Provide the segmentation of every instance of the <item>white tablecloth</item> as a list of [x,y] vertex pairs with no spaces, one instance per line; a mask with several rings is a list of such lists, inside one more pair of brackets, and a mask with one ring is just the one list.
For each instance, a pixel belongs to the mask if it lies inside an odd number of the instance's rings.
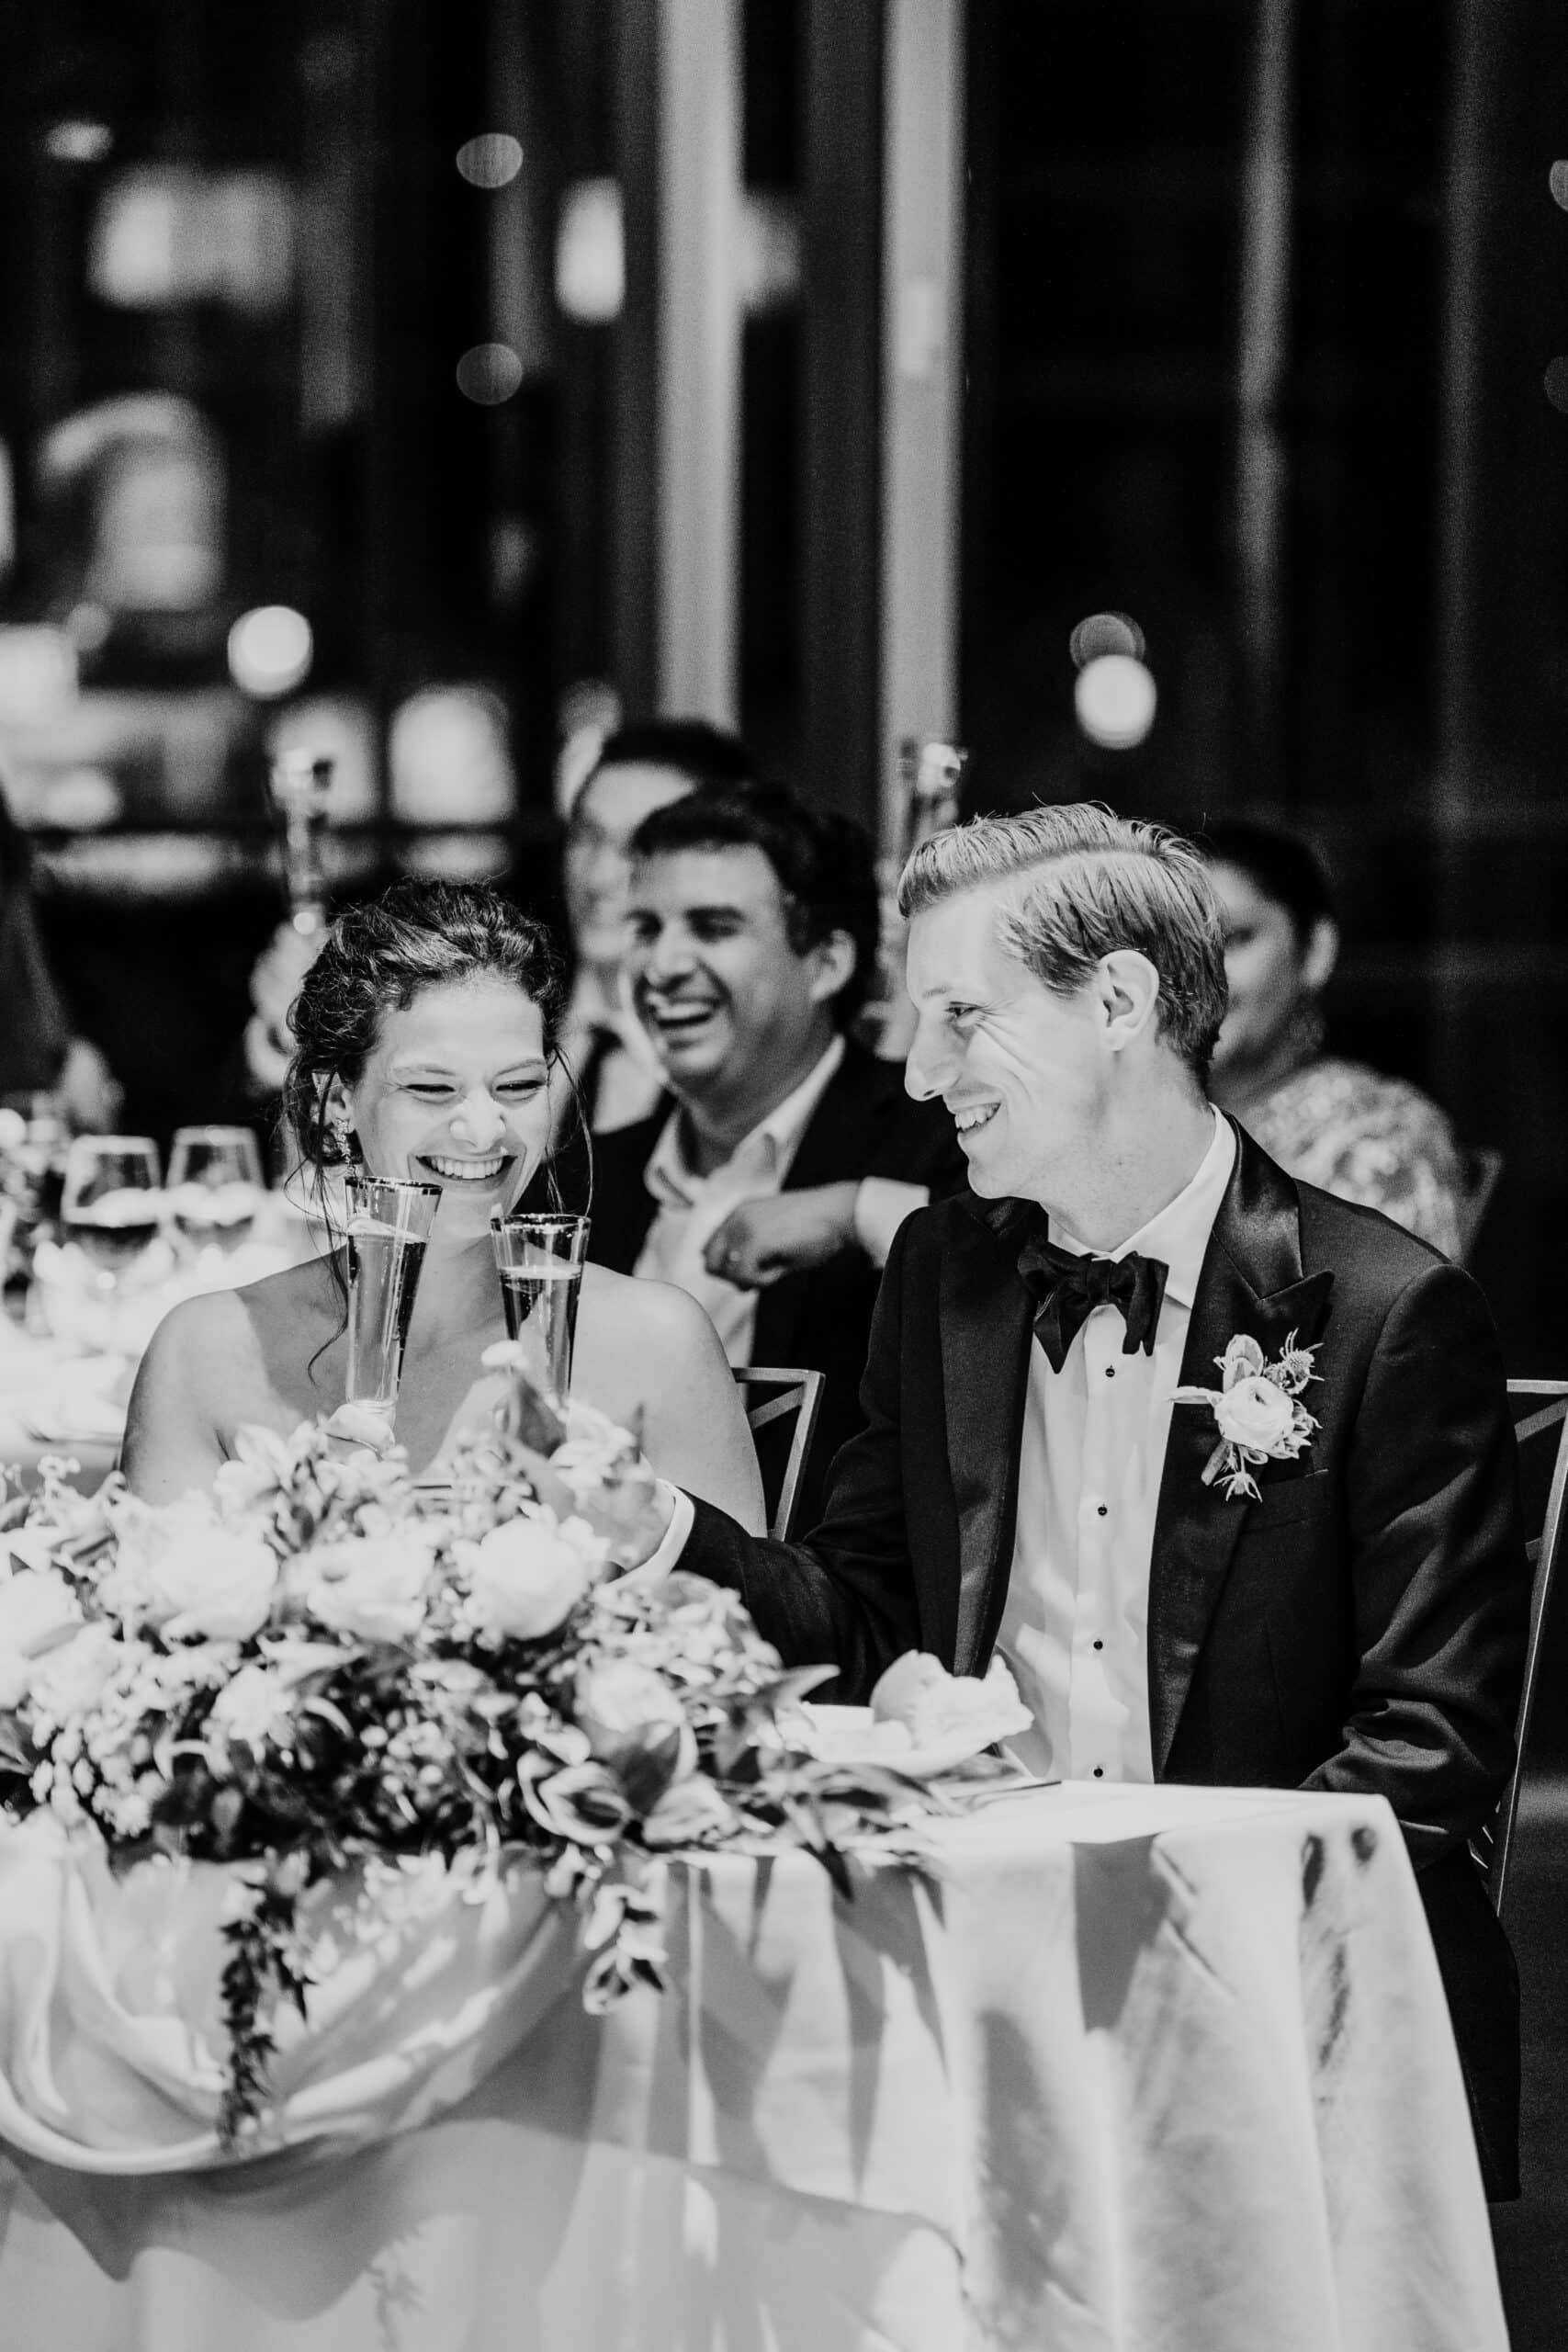
[[712,1859],[676,1873],[673,1990],[588,2019],[569,1989],[508,2058],[446,2117],[347,2158],[273,2157],[224,2174],[107,2179],[21,2158],[0,2165],[0,2348],[12,2352],[1494,2352],[1506,2343],[1464,2098],[1418,1896],[1394,1823],[1381,1802],[1247,1792],[1070,1787],[998,1802],[941,1829],[938,1881],[870,1870],[845,1907],[809,1859]]

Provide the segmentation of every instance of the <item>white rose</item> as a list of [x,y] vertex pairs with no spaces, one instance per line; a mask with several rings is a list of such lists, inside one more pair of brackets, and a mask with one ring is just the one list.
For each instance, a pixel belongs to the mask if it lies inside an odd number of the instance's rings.
[[85,1714],[97,1703],[130,1653],[110,1626],[100,1621],[85,1624],[69,1640],[37,1663],[32,1673],[30,1696],[35,1713],[59,1724]]
[[231,1533],[214,1523],[204,1529],[182,1530],[152,1553],[145,1573],[144,1603],[150,1620],[173,1640],[197,1635],[211,1640],[244,1640],[256,1634],[266,1621],[277,1581],[277,1561],[268,1546],[258,1538]]
[[1292,1399],[1272,1381],[1257,1374],[1245,1375],[1216,1397],[1214,1407],[1217,1427],[1224,1441],[1275,1457],[1293,1431],[1296,1409]]
[[587,1734],[593,1755],[615,1764],[647,1742],[650,1736],[673,1726],[681,1733],[679,1758],[673,1777],[682,1777],[695,1768],[696,1744],[677,1693],[649,1668],[626,1658],[587,1668],[578,1676],[576,1690],[576,1719]]
[[37,1660],[81,1623],[81,1612],[70,1586],[58,1571],[51,1567],[24,1568],[0,1582],[0,1710],[11,1710],[23,1704],[32,1682]]
[[557,1628],[595,1581],[603,1548],[585,1521],[574,1517],[558,1523],[548,1517],[520,1516],[486,1534],[467,1555],[470,1617],[479,1631],[497,1637],[527,1640],[541,1638]]
[[310,1613],[321,1623],[360,1639],[400,1643],[416,1635],[424,1621],[432,1562],[429,1542],[420,1530],[403,1525],[380,1539],[349,1539],[310,1555],[301,1566],[312,1575],[306,1600]]
[[54,1645],[82,1622],[81,1611],[70,1584],[57,1569],[40,1566],[25,1568],[0,1581],[0,1648],[31,1657]]

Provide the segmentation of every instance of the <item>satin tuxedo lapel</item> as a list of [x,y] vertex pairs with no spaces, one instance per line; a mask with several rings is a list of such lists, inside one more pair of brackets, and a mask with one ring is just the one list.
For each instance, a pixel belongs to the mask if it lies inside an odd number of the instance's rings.
[[948,1461],[958,1520],[959,1567],[953,1671],[975,1673],[988,1652],[1005,1594],[1016,1515],[1020,1451],[1032,1330],[1032,1302],[1017,1271],[1017,1254],[1030,1213],[1026,1204],[1011,1200],[994,1204],[970,1203],[971,1216],[960,1220],[941,1268],[939,1321]]
[[[1218,1385],[1217,1361],[1238,1332],[1255,1337],[1272,1361],[1293,1333],[1302,1345],[1315,1345],[1326,1322],[1333,1275],[1328,1270],[1303,1276],[1296,1187],[1240,1129],[1237,1159],[1206,1250],[1183,1357],[1181,1385]],[[1193,1406],[1177,1406],[1173,1414],[1156,1512],[1150,1577],[1148,1634],[1151,1738],[1156,1779],[1163,1773],[1201,1644],[1252,1506],[1201,1478],[1217,1440],[1211,1413]],[[1303,1476],[1313,1466],[1310,1446],[1295,1462],[1270,1465],[1262,1477]]]

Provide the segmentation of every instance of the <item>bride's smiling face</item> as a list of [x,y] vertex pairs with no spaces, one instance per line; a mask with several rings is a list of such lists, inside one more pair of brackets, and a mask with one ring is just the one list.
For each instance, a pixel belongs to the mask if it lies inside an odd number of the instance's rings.
[[434,984],[422,990],[406,1009],[388,1013],[358,1081],[347,1091],[348,1108],[368,1172],[384,1178],[435,1183],[444,1188],[435,1233],[443,1239],[483,1237],[492,1208],[509,1209],[521,1194],[547,1148],[550,1122],[543,1025],[539,1007],[513,982],[486,974],[464,982]]

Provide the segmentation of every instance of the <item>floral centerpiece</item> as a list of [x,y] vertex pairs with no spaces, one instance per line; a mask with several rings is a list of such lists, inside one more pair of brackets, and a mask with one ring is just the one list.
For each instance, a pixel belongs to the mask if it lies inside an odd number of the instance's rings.
[[123,1871],[162,1856],[235,1865],[225,1903],[222,2002],[229,2064],[218,2133],[231,2149],[264,2120],[278,2003],[310,2013],[313,1953],[300,1926],[302,1898],[335,1874],[433,1854],[483,1876],[531,1867],[552,1903],[574,1906],[587,1959],[582,1998],[602,2010],[637,1984],[660,1984],[665,1965],[657,1860],[679,1848],[801,1846],[816,1853],[847,1890],[846,1850],[867,1844],[907,1861],[920,1858],[919,1814],[942,1801],[886,1770],[817,1759],[799,1698],[829,1670],[784,1671],[735,1596],[686,1574],[650,1583],[613,1576],[610,1541],[541,1501],[520,1443],[498,1429],[462,1442],[447,1488],[416,1487],[402,1456],[344,1449],[309,1423],[288,1437],[248,1430],[212,1492],[153,1509],[113,1479],[91,1499],[70,1488],[65,1463],[45,1463],[39,1493],[0,1512],[0,1804],[14,1822],[42,1809]]

